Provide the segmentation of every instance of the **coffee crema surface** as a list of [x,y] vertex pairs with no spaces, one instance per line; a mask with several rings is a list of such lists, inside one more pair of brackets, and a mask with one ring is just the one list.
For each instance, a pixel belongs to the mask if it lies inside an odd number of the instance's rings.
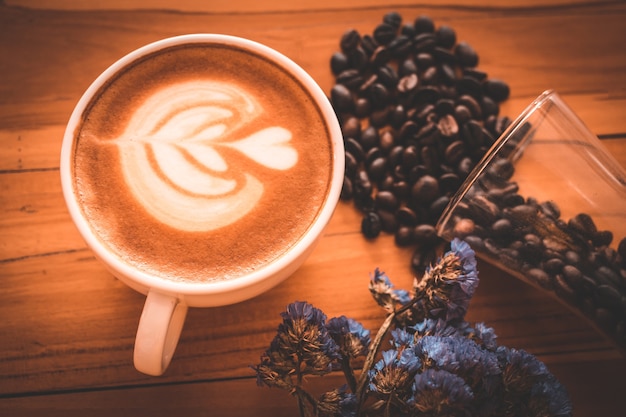
[[332,176],[333,155],[329,132],[320,109],[300,81],[276,64],[254,52],[223,44],[193,43],[167,48],[147,55],[121,69],[96,94],[86,108],[75,134],[73,169],[77,200],[92,230],[111,252],[128,264],[152,275],[177,281],[208,282],[226,280],[246,275],[276,260],[301,239],[315,220],[327,197]]

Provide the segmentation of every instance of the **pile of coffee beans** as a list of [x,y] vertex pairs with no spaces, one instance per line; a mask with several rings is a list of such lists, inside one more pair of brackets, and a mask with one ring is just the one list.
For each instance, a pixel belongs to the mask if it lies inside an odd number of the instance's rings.
[[531,282],[551,292],[571,306],[583,313],[620,346],[626,349],[626,236],[613,246],[614,235],[610,230],[598,230],[592,217],[584,212],[567,219],[562,218],[558,204],[553,201],[537,201],[534,197],[523,196],[518,193],[519,186],[514,180],[514,167],[503,152],[503,158],[495,161],[487,168],[458,204],[449,222],[450,238],[457,237],[464,239],[474,250],[487,256],[514,273],[519,274]]
[[479,56],[469,43],[457,40],[457,34],[452,27],[444,25],[437,27],[431,18],[421,15],[411,22],[404,22],[400,14],[391,12],[384,15],[381,23],[375,27],[372,34],[362,34],[353,29],[345,31],[339,42],[340,50],[331,56],[330,66],[336,80],[329,97],[341,123],[346,152],[346,172],[341,199],[354,201],[357,208],[363,212],[362,231],[367,238],[374,239],[382,232],[394,234],[397,245],[416,247],[411,264],[418,275],[434,260],[441,241],[437,236],[434,226],[450,199],[479,160],[510,123],[509,118],[499,116],[499,104],[509,97],[509,86],[503,81],[489,78],[485,72],[478,69]]

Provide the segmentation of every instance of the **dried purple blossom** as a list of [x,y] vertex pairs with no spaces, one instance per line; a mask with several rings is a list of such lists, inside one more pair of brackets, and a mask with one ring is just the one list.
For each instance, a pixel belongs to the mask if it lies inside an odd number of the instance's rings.
[[367,354],[368,349],[371,341],[370,335],[370,331],[364,328],[362,324],[353,319],[343,316],[329,319],[326,326],[329,334],[338,346],[340,352],[343,357],[354,358]]
[[382,353],[382,359],[378,361],[368,373],[369,381],[369,391],[378,398],[390,403],[400,408],[405,407],[412,397],[413,391],[413,380],[417,372],[421,366],[421,362],[412,349],[405,349],[403,350],[387,350]]
[[[344,417],[391,415],[435,416],[516,416],[571,417],[571,404],[565,389],[538,359],[524,351],[498,347],[494,330],[482,323],[471,325],[463,319],[478,282],[475,254],[465,242],[456,240],[451,243],[451,249],[428,269],[421,282],[415,284],[413,298],[407,291],[395,289],[388,277],[377,268],[370,278],[369,289],[375,299],[389,314],[372,340],[369,332],[358,321],[342,316],[327,320],[325,314],[307,303],[297,302],[289,305],[268,350],[261,357],[261,363],[253,368],[256,372],[258,384],[287,390],[298,399],[300,415]],[[333,368],[342,369],[348,385],[325,393],[316,399],[303,389],[304,375],[324,375]],[[360,374],[354,372],[352,360],[365,354],[363,369]],[[392,349],[379,353],[379,347],[390,330]]]
[[[332,371],[332,362],[339,357],[338,348],[335,342],[329,335],[325,325],[326,317],[322,311],[305,302],[295,302],[287,306],[286,311],[281,314],[283,321],[278,327],[278,331],[269,348],[262,357],[261,365],[266,366],[281,375],[293,373],[300,375],[309,374],[322,375]],[[257,375],[261,368],[257,367]]]
[[414,381],[414,396],[410,404],[417,411],[419,416],[471,416],[472,412],[474,396],[471,388],[467,385],[463,379],[458,376],[443,370],[428,369],[423,372],[416,375]]
[[482,390],[488,396],[495,395],[497,391],[497,385],[500,380],[501,372],[497,358],[494,352],[483,349],[473,341],[467,338],[460,336],[443,337],[439,336],[425,336],[418,341],[415,348],[416,353],[427,366],[445,370],[463,377],[475,392]]
[[416,317],[433,318],[442,318],[449,322],[463,320],[472,297],[479,281],[475,253],[467,243],[455,238],[451,243],[451,249],[442,256],[435,265],[428,267],[422,279],[414,285],[415,296],[419,301],[416,305],[417,312]]
[[357,401],[355,394],[347,391],[347,386],[343,386],[337,389],[327,392],[321,395],[317,403],[317,415],[320,417],[356,417]]
[[377,268],[370,280],[369,289],[373,297],[379,305],[389,312],[395,311],[397,305],[406,305],[411,301],[411,297],[408,291],[395,289],[388,276]]

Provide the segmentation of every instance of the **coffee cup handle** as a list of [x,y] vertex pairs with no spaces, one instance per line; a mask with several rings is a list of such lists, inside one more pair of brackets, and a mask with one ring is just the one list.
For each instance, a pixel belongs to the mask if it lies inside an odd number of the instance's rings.
[[139,322],[134,349],[134,365],[137,370],[148,375],[157,376],[162,375],[168,367],[179,340],[187,312],[187,305],[181,302],[176,297],[149,290]]

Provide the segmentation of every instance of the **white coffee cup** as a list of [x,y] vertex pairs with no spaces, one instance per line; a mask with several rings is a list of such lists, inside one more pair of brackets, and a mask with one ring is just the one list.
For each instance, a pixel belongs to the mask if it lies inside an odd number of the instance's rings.
[[[115,63],[101,74],[85,92],[73,112],[66,129],[61,152],[60,170],[64,197],[71,216],[79,231],[94,254],[112,274],[132,288],[147,295],[137,332],[134,351],[134,363],[137,370],[150,375],[161,375],[169,365],[178,342],[188,307],[212,307],[236,303],[256,296],[268,290],[288,277],[301,265],[312,250],[330,219],[338,201],[344,177],[344,157],[342,133],[334,111],[323,91],[305,71],[291,60],[273,49],[252,41],[227,35],[207,34],[192,34],[162,40],[137,49]],[[77,191],[75,186],[73,160],[77,128],[81,123],[87,107],[101,88],[122,68],[162,48],[200,42],[219,43],[252,51],[283,68],[303,85],[319,109],[326,124],[331,141],[332,157],[332,174],[326,197],[316,218],[301,239],[282,256],[268,265],[238,278],[213,282],[179,282],[162,278],[138,269],[121,260],[104,244],[90,225],[77,199]]]

